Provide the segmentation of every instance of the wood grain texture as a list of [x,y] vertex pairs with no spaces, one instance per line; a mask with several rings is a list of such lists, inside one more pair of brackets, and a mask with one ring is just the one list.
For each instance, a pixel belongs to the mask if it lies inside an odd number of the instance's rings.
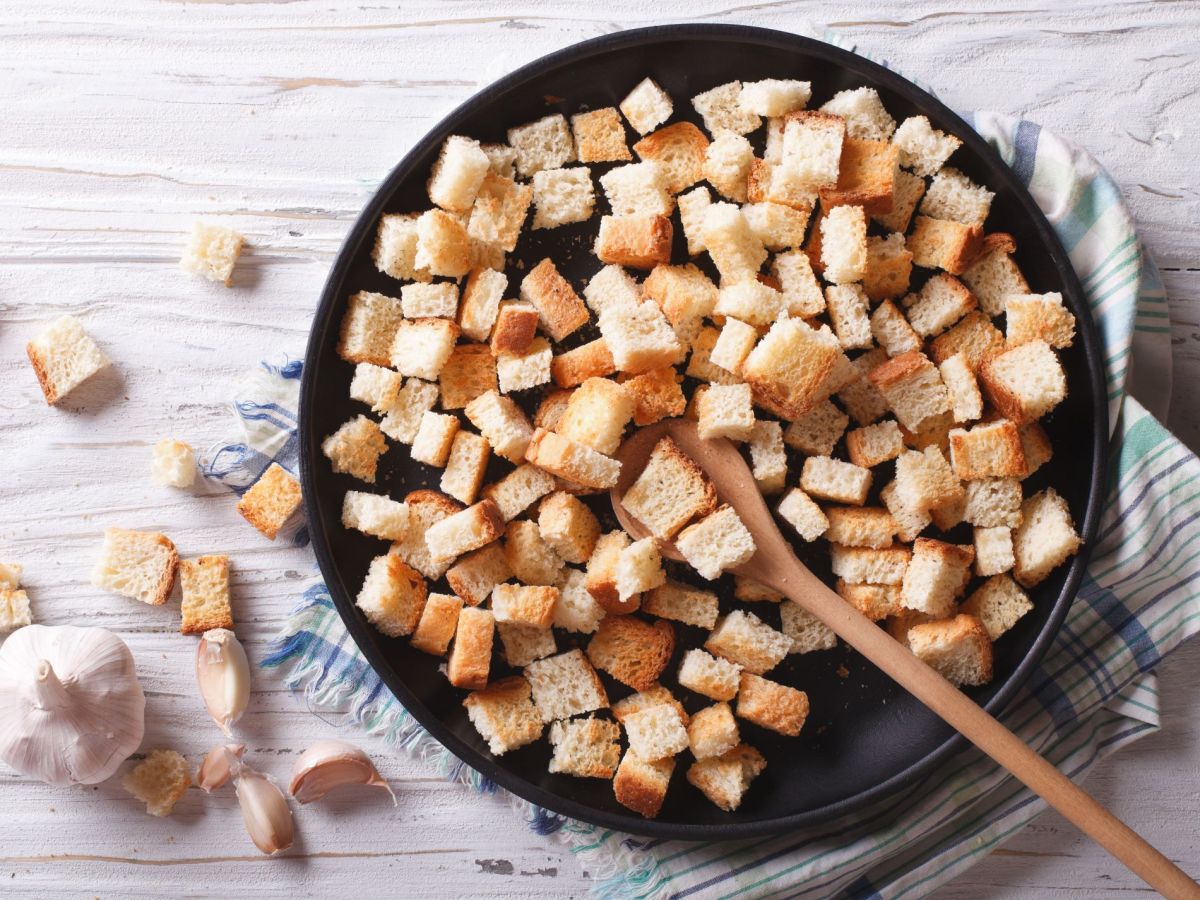
[[[552,49],[621,28],[694,18],[789,29],[830,26],[935,88],[954,108],[1019,112],[1090,148],[1120,183],[1172,297],[1176,385],[1186,389],[1200,374],[1200,195],[1194,149],[1200,139],[1200,13],[1191,2],[966,3],[925,0],[881,7],[877,2],[624,2],[413,2],[367,5],[318,2],[19,1],[0,6],[0,385],[0,446],[4,451],[0,558],[19,560],[40,622],[103,624],[131,643],[148,697],[147,748],[173,746],[195,759],[218,739],[194,690],[191,640],[178,636],[178,605],[151,608],[94,590],[87,579],[104,525],[164,529],[187,555],[230,553],[239,631],[253,659],[261,658],[312,565],[308,553],[269,543],[238,518],[229,495],[203,485],[190,492],[156,487],[148,479],[150,447],[166,435],[206,448],[229,432],[231,385],[265,354],[302,351],[312,310],[330,262],[356,213],[392,165],[440,117],[493,78]],[[589,884],[567,852],[516,825],[504,801],[445,783],[425,766],[366,740],[401,799],[395,810],[372,791],[350,791],[298,812],[300,838],[292,857],[260,858],[243,833],[231,793],[190,793],[167,821],[147,817],[115,782],[76,791],[53,791],[0,768],[5,823],[0,875],[8,895],[159,895],[168,890],[278,897],[336,891],[371,896],[396,883],[434,886],[445,896],[581,896]],[[1161,667],[1164,730],[1095,770],[1087,787],[1176,861],[1200,859],[1200,777],[1196,768],[1200,648],[1186,647]],[[1121,868],[1055,816],[1046,815],[939,893],[943,896],[1097,897],[1139,888]],[[79,316],[117,365],[51,410],[44,405],[22,349],[41,322],[66,312]],[[259,673],[242,733],[258,765],[281,778],[307,743],[354,729],[313,716],[270,673]],[[176,268],[186,233],[200,215],[239,228],[251,243],[229,290],[188,278]],[[1169,422],[1191,446],[1200,447],[1200,417],[1193,397],[1180,393]]]

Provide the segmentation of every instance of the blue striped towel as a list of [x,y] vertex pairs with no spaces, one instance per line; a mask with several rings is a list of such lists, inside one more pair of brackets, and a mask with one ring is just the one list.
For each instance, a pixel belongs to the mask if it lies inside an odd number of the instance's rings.
[[[1159,702],[1154,666],[1200,627],[1200,461],[1160,424],[1171,387],[1168,306],[1157,272],[1141,245],[1116,185],[1088,154],[1028,122],[993,113],[978,113],[972,122],[1023,179],[1065,245],[1084,286],[1105,347],[1113,426],[1111,485],[1088,573],[1057,639],[1001,720],[1071,777],[1080,779],[1101,759],[1159,728]],[[959,753],[929,777],[875,806],[815,829],[738,842],[698,843],[652,841],[568,820],[513,798],[515,807],[535,832],[566,840],[605,897],[762,897],[780,895],[921,896],[967,869],[1038,815],[1046,805],[973,748]],[[450,778],[497,790],[435,742],[388,692],[349,638],[322,582],[313,579],[264,665],[278,670],[314,709],[346,711],[354,722],[392,744],[426,757]],[[240,491],[274,458],[295,471],[295,421],[300,365],[290,362],[257,370],[235,403],[246,434],[209,454],[208,474]]]

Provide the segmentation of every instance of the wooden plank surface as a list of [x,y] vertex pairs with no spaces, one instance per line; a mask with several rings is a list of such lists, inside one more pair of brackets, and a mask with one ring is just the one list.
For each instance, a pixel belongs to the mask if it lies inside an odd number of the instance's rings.
[[[240,636],[260,659],[312,564],[308,553],[267,543],[238,518],[227,493],[203,485],[190,492],[157,487],[148,480],[150,446],[169,435],[205,448],[229,433],[229,392],[242,373],[266,355],[301,352],[319,288],[348,226],[383,175],[435,120],[497,76],[550,50],[620,28],[688,19],[752,24],[791,30],[829,26],[934,87],[954,108],[1019,112],[1088,147],[1116,177],[1168,282],[1177,387],[1169,424],[1193,447],[1200,446],[1200,415],[1189,388],[1200,374],[1200,200],[1195,149],[1200,138],[1200,14],[1190,2],[956,3],[928,0],[883,6],[875,2],[658,3],[415,2],[357,5],[302,0],[276,3],[25,0],[0,6],[0,428],[5,467],[0,515],[0,558],[20,560],[38,621],[104,625],[130,642],[148,695],[147,747],[172,746],[195,757],[218,739],[195,693],[190,642],[177,635],[177,606],[156,610],[97,591],[87,581],[103,526],[166,530],[186,555],[220,551],[232,555]],[[398,791],[398,808],[364,789],[301,811],[298,853],[287,860],[264,860],[248,844],[230,794],[190,793],[167,821],[147,817],[115,782],[75,791],[50,790],[1,767],[0,883],[10,895],[224,893],[275,896],[344,892],[368,897],[409,884],[443,896],[581,896],[589,881],[566,851],[516,825],[505,803],[446,783],[417,760],[386,754],[365,738]],[[1199,859],[1200,777],[1195,761],[1200,729],[1200,650],[1190,646],[1161,667],[1164,730],[1097,769],[1088,786],[1175,859]],[[1130,877],[1058,819],[1046,815],[939,894],[943,896],[1095,897],[1139,888]],[[44,406],[22,348],[41,323],[65,312],[79,316],[118,365],[51,410]],[[270,674],[259,674],[242,733],[258,765],[284,779],[295,755],[314,739],[354,731],[314,716]],[[231,291],[188,278],[176,266],[185,233],[198,215],[230,224],[250,239]]]

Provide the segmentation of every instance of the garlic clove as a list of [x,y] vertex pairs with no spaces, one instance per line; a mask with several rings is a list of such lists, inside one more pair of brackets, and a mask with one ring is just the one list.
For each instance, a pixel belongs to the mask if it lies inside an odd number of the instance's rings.
[[387,791],[396,805],[396,798],[389,785],[380,775],[368,756],[359,748],[344,741],[326,740],[316,742],[302,753],[294,765],[289,790],[293,797],[301,804],[306,804],[320,799],[331,790],[341,785],[358,784],[381,787]]
[[199,768],[196,778],[196,784],[207,793],[222,787],[240,773],[241,761],[245,751],[245,745],[230,743],[213,748],[206,756]]
[[291,811],[285,795],[275,783],[266,775],[243,765],[236,779],[236,793],[247,831],[257,848],[265,854],[272,855],[290,848],[294,840],[294,824]]
[[230,726],[240,719],[248,704],[250,688],[250,668],[244,649],[232,631],[225,629],[214,629],[203,633],[197,648],[196,671],[201,694],[210,715],[226,736],[231,736]]

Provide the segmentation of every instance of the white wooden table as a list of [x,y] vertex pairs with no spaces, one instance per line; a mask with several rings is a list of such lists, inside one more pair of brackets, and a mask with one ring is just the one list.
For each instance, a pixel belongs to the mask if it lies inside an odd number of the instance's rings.
[[[201,486],[191,493],[156,487],[148,479],[150,447],[163,435],[206,446],[227,432],[229,386],[266,354],[301,351],[320,286],[347,227],[378,181],[430,124],[500,73],[564,45],[620,28],[688,18],[792,29],[829,25],[936,87],[951,106],[1018,111],[1088,146],[1115,174],[1166,277],[1172,308],[1177,397],[1169,422],[1193,446],[1200,445],[1200,413],[1191,390],[1200,371],[1200,100],[1200,6],[1181,2],[1050,3],[879,2],[678,2],[482,3],[178,2],[13,0],[0,6],[0,386],[0,558],[19,560],[40,622],[101,625],[119,633],[132,647],[148,697],[146,748],[171,746],[195,758],[218,739],[195,694],[191,641],[177,634],[178,605],[153,609],[92,589],[87,578],[104,525],[167,531],[185,556],[217,551],[233,556],[239,633],[256,659],[279,628],[310,556],[264,540],[237,516],[229,494]],[[232,794],[191,791],[168,820],[152,819],[113,781],[91,789],[51,790],[0,766],[0,890],[9,895],[193,893],[286,896],[335,892],[343,895],[580,896],[589,881],[566,852],[519,827],[503,804],[447,783],[418,763],[364,741],[398,791],[397,809],[367,791],[348,791],[300,813],[296,852],[267,861],[247,842]],[[1165,718],[1162,732],[1100,767],[1087,786],[1175,859],[1197,859],[1200,648],[1191,646],[1161,667]],[[1047,814],[940,896],[1097,896],[1139,888],[1134,879],[1055,817]],[[40,324],[64,312],[77,315],[118,364],[54,410],[45,407],[22,350]],[[355,732],[309,714],[271,674],[259,674],[242,733],[258,766],[284,778],[297,752],[316,738]],[[185,233],[198,215],[229,223],[251,243],[230,291],[185,277],[176,267]]]

